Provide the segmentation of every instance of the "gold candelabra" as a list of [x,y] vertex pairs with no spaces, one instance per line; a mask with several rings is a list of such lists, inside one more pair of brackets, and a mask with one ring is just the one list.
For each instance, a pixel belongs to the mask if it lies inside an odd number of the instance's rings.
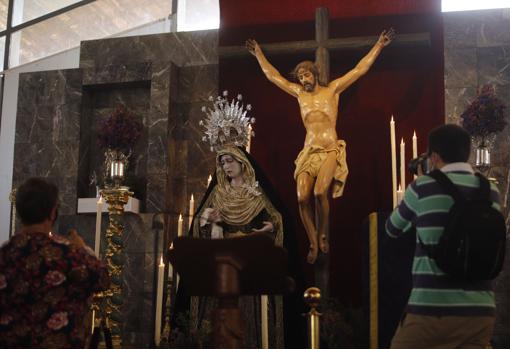
[[172,296],[171,298],[173,286],[174,288],[173,278],[169,275],[167,282],[167,295],[165,305],[165,321],[163,330],[162,335],[162,340],[163,344],[164,342],[169,343],[171,338],[171,318],[172,300]]
[[112,340],[114,347],[122,348],[121,331],[122,320],[121,307],[123,302],[122,289],[123,249],[122,241],[123,229],[122,217],[124,212],[124,206],[133,194],[128,187],[120,186],[103,188],[101,192],[108,206],[109,218],[109,224],[106,233],[106,247],[105,260],[111,281],[110,289],[104,292],[104,313],[106,324],[110,329],[112,336]]

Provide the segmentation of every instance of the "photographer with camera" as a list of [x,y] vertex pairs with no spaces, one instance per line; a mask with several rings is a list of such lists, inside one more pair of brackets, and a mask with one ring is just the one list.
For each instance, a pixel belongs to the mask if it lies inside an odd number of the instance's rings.
[[428,158],[428,154],[427,153],[423,153],[418,157],[411,160],[408,165],[408,168],[411,173],[416,176],[420,176],[429,172]]
[[471,145],[470,135],[462,128],[455,125],[445,125],[432,130],[429,135],[427,156],[415,159],[411,165],[411,171],[422,175],[409,185],[400,204],[386,221],[386,232],[391,237],[396,238],[416,227],[417,241],[412,269],[413,285],[406,309],[391,344],[391,349],[427,349],[452,348],[467,349],[484,348],[489,344],[495,321],[495,302],[491,279],[501,270],[505,247],[506,229],[500,209],[498,188],[484,177],[474,172],[468,161]]

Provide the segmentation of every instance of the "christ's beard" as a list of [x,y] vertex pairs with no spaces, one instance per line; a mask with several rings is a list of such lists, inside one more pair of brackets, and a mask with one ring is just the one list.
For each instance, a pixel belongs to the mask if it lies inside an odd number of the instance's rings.
[[304,86],[305,91],[308,92],[313,92],[314,88],[314,85],[309,83],[305,83]]

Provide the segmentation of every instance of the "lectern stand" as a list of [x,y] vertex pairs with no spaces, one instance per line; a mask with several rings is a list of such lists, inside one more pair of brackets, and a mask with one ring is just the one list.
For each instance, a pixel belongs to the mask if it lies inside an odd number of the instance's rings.
[[262,234],[251,234],[243,237],[224,239],[197,239],[182,237],[175,239],[169,253],[169,259],[180,277],[180,281],[191,296],[213,296],[218,298],[218,307],[215,311],[213,320],[213,349],[242,349],[244,334],[243,322],[238,306],[239,295],[282,294],[287,293],[293,290],[294,284],[293,280],[287,276],[287,253],[283,248],[275,246],[271,238]]

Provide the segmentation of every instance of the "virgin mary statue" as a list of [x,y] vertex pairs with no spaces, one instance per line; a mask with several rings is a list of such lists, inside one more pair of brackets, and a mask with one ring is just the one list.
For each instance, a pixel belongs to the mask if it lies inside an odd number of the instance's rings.
[[[282,217],[272,203],[266,190],[271,191],[271,186],[260,173],[258,178],[253,165],[253,161],[248,153],[244,149],[233,146],[226,146],[217,151],[215,175],[198,209],[192,224],[192,233],[194,237],[211,239],[222,238],[236,238],[252,234],[266,234],[272,238],[277,246],[283,246],[283,228]],[[261,308],[261,296],[242,296],[239,303],[239,307],[244,317],[245,348],[254,349],[262,348]],[[268,329],[269,349],[284,349],[283,311],[282,296],[268,296]],[[192,297],[190,313],[191,325],[197,329],[210,321],[212,313],[216,306],[216,299],[209,297]],[[265,251],[260,251],[261,259]]]

